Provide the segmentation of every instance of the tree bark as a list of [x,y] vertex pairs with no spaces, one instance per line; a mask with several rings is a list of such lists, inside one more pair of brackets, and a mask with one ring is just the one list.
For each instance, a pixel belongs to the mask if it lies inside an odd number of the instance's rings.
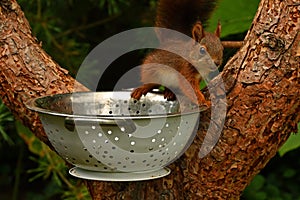
[[[244,45],[239,51],[226,65],[222,73],[216,79],[211,82],[210,87],[216,91],[220,88],[218,80],[222,79],[225,84],[227,102],[218,102],[222,104],[228,103],[225,124],[222,130],[222,134],[217,144],[209,154],[203,158],[199,158],[199,150],[206,134],[207,125],[210,119],[210,112],[208,111],[202,114],[198,133],[192,145],[180,159],[170,166],[172,173],[168,177],[150,181],[121,183],[117,182],[109,182],[87,181],[92,198],[96,200],[109,199],[126,199],[130,200],[153,199],[238,199],[242,192],[252,179],[267,163],[276,153],[278,149],[286,140],[292,131],[296,132],[296,126],[300,119],[300,33],[300,3],[296,0],[262,0],[252,25],[244,41]],[[4,102],[23,123],[30,128],[41,140],[50,145],[44,133],[36,114],[31,112],[25,108],[24,102],[31,98],[47,94],[72,92],[75,81],[44,52],[38,42],[32,35],[27,21],[15,0],[1,0],[0,5],[0,95]],[[220,93],[216,92],[209,97],[214,98]],[[222,127],[215,126],[216,132]],[[87,90],[82,85],[81,90]]]

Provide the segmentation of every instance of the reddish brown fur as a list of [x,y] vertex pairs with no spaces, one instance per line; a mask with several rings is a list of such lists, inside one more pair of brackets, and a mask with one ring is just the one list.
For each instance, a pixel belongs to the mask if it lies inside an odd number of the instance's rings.
[[[201,77],[199,73],[194,66],[178,55],[162,50],[155,50],[146,57],[143,64],[150,64],[141,68],[141,81],[145,84],[135,89],[132,93],[132,98],[139,99],[143,95],[145,95],[153,89],[157,88],[161,85],[154,82],[161,81],[169,81],[170,83],[174,80],[166,80],[171,73],[167,73],[169,71],[154,64],[156,63],[168,66],[174,69],[180,73],[183,77],[177,76],[177,80],[178,84],[177,88],[168,88],[168,84],[165,85],[167,89],[165,90],[164,95],[168,100],[172,100],[176,97],[171,91],[171,89],[179,89],[183,94],[189,98],[195,103],[201,105],[210,106],[210,102],[206,100],[199,87],[199,82],[201,81]],[[222,54],[223,48],[220,41],[218,36],[220,35],[221,27],[219,24],[217,28],[215,34],[204,32],[201,22],[197,22],[194,26],[192,30],[192,35],[194,40],[200,43],[207,51],[216,64],[216,65],[220,65],[222,60],[223,52]],[[158,80],[159,75],[163,74],[166,77],[165,80]],[[181,80],[184,77],[188,82],[190,84],[182,84],[185,82]],[[194,98],[196,94],[197,99]],[[172,87],[172,84],[169,85]],[[183,41],[180,42],[184,43]]]

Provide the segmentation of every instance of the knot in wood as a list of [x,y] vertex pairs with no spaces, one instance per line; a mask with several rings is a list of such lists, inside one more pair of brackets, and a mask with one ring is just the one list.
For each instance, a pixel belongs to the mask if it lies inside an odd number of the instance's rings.
[[267,47],[274,51],[278,51],[280,52],[284,51],[285,47],[285,41],[281,38],[277,37],[275,34],[269,33],[265,33],[267,34],[263,34],[262,37],[263,46]]

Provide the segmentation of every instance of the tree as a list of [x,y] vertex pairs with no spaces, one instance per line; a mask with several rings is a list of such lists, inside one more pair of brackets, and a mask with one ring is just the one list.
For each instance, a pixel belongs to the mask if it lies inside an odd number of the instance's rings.
[[[227,109],[225,125],[218,143],[208,155],[200,159],[198,153],[205,134],[206,125],[209,120],[209,111],[203,114],[199,128],[198,134],[191,146],[183,156],[171,166],[172,174],[164,178],[151,181],[122,183],[87,181],[88,187],[93,199],[238,199],[245,187],[276,153],[278,149],[286,140],[291,132],[295,131],[297,123],[300,119],[300,108],[299,104],[300,92],[300,64],[299,3],[294,0],[279,1],[275,0],[262,0],[252,25],[244,41],[244,45],[238,52],[226,65],[223,71],[218,78],[222,78],[225,84],[227,103]],[[14,114],[19,119],[35,133],[42,141],[51,146],[44,132],[36,113],[31,112],[24,106],[24,102],[31,98],[47,94],[71,92],[75,84],[80,85],[62,68],[45,53],[36,39],[32,36],[30,27],[20,8],[15,0],[1,0],[0,5],[0,18],[1,22],[0,33],[0,92],[1,98]],[[217,82],[211,82],[211,88],[218,88]],[[80,90],[87,90],[84,86],[79,86]]]

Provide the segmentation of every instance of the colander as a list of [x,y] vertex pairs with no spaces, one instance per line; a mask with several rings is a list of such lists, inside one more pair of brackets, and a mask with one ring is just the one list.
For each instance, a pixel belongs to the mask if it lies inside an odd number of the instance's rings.
[[150,93],[138,100],[130,99],[130,91],[115,91],[113,92],[89,92],[60,94],[33,99],[26,103],[28,108],[34,111],[38,112],[44,128],[49,140],[59,155],[66,161],[75,166],[68,171],[72,175],[81,178],[96,180],[113,181],[128,181],[154,179],[168,175],[170,171],[166,166],[173,162],[180,157],[193,141],[198,123],[200,110],[198,106],[178,101],[166,101],[162,95]]

